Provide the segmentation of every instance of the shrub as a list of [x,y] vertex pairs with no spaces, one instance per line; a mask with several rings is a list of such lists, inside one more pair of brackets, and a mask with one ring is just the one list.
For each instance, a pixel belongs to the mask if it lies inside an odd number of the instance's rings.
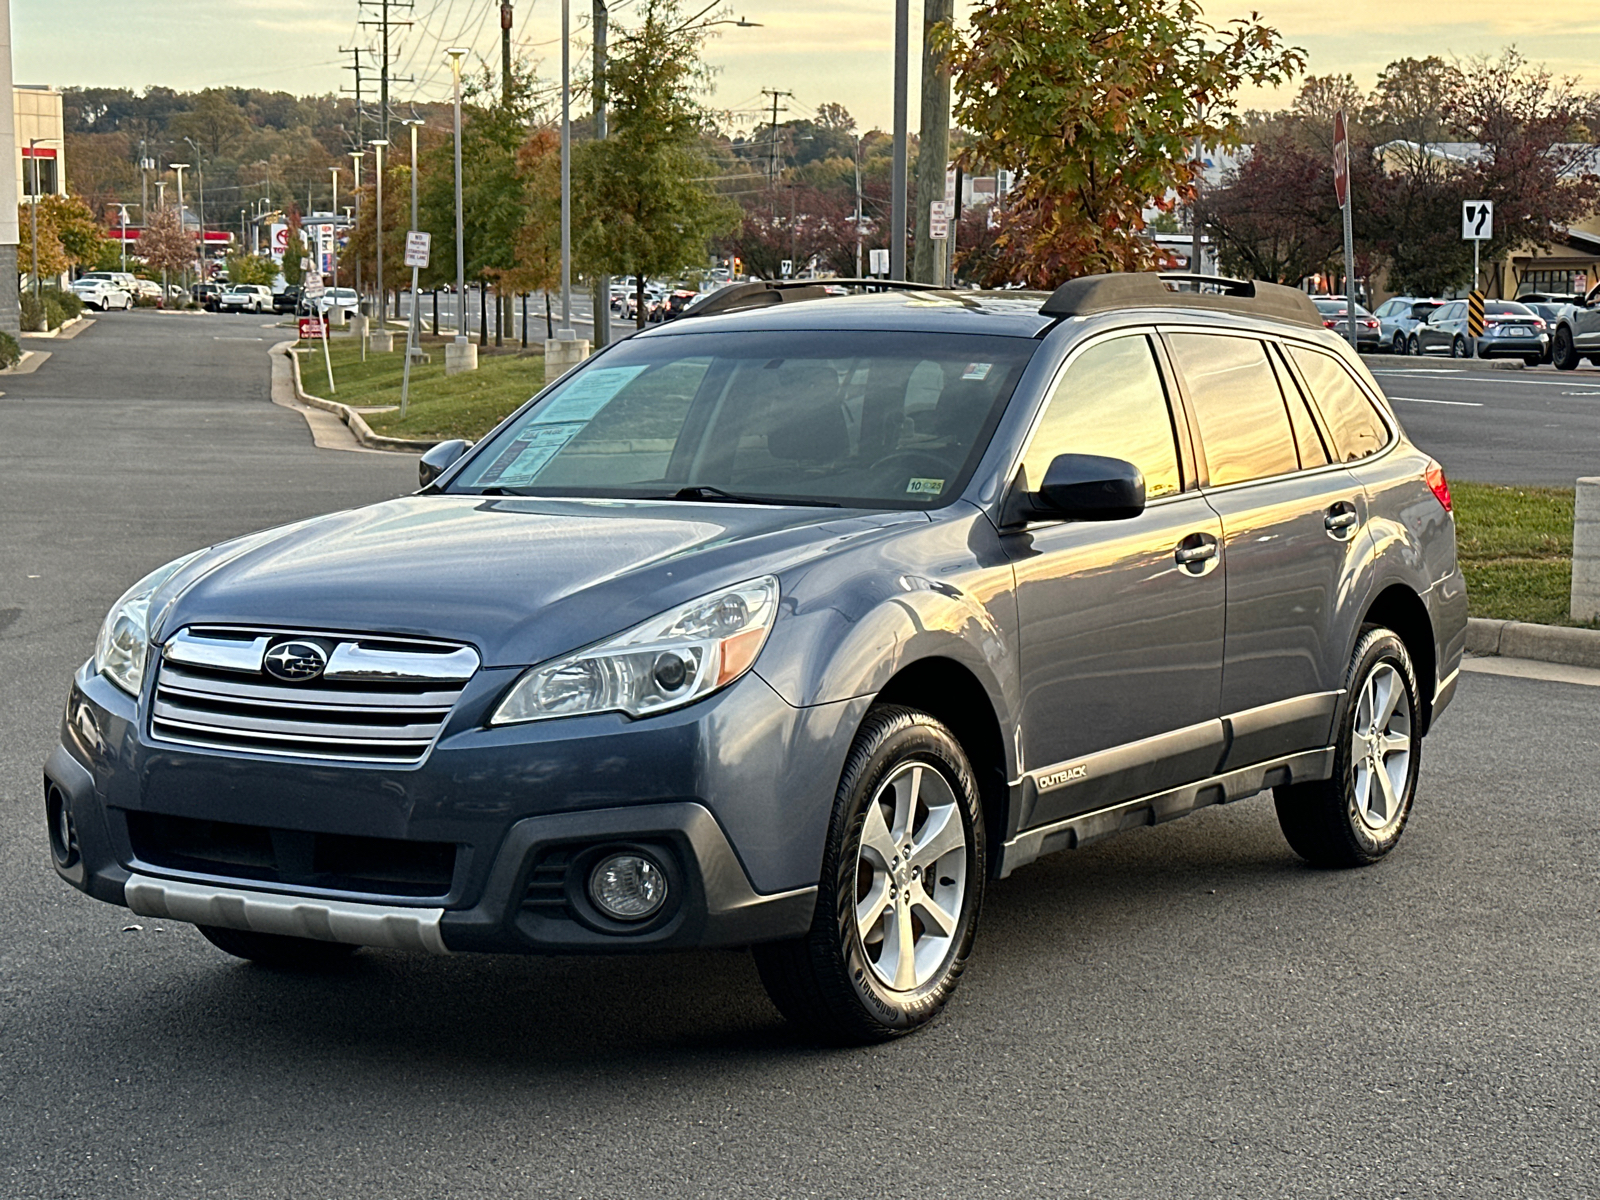
[[21,329],[32,332],[40,331],[44,326],[44,321],[46,314],[43,302],[30,291],[22,293],[21,300]]
[[42,295],[42,300],[46,324],[49,329],[56,329],[70,318],[63,303],[59,292],[46,291]]
[[83,302],[75,293],[68,291],[59,291],[52,294],[58,298],[61,308],[65,313],[68,320],[80,316],[85,306]]
[[0,331],[0,368],[9,368],[15,366],[21,360],[21,352],[19,344],[10,334]]

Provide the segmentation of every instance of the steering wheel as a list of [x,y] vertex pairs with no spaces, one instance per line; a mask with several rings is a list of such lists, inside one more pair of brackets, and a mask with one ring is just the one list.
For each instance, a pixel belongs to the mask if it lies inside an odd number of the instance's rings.
[[873,462],[869,468],[870,472],[876,473],[887,465],[902,462],[910,464],[913,470],[917,467],[931,468],[929,477],[948,478],[951,471],[950,465],[941,457],[929,451],[911,449],[895,451]]

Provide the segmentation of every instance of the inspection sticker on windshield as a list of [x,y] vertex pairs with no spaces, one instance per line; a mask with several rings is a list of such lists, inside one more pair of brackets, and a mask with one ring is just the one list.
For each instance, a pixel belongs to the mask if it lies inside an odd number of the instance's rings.
[[906,490],[907,494],[918,495],[936,495],[940,494],[945,483],[944,479],[913,477],[909,482]]
[[624,387],[645,370],[645,366],[621,367],[591,369],[583,373],[555,397],[535,410],[531,423],[542,424],[589,421]]
[[980,381],[985,379],[992,369],[993,364],[985,362],[975,362],[969,364],[961,377],[962,380],[973,380]]

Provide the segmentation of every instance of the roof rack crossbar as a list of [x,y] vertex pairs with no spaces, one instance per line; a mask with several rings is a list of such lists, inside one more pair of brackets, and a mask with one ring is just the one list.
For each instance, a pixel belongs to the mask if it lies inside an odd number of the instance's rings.
[[[1125,309],[1156,308],[1221,311],[1267,318],[1323,329],[1323,319],[1308,296],[1299,289],[1262,281],[1193,274],[1117,273],[1088,276],[1068,281],[1049,296],[1040,309],[1041,315],[1057,317],[1085,316]],[[1176,290],[1168,284],[1193,283],[1197,290]]]
[[780,303],[827,298],[831,293],[826,289],[838,287],[886,291],[936,291],[945,290],[937,285],[898,280],[866,278],[828,278],[801,280],[769,280],[730,285],[709,293],[686,306],[678,317],[703,316],[754,308],[767,307]]

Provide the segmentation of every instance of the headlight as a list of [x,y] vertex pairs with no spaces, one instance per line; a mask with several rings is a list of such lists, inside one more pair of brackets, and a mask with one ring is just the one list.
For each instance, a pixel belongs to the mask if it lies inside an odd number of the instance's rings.
[[95,670],[113,683],[135,697],[139,694],[149,646],[149,604],[153,596],[175,574],[204,550],[189,554],[150,573],[122,595],[109,611],[97,638],[94,660]]
[[594,646],[531,668],[519,679],[491,718],[492,726],[616,710],[637,717],[677,708],[699,699],[736,680],[754,664],[777,613],[780,586],[774,577],[764,577],[709,594],[662,614]]

